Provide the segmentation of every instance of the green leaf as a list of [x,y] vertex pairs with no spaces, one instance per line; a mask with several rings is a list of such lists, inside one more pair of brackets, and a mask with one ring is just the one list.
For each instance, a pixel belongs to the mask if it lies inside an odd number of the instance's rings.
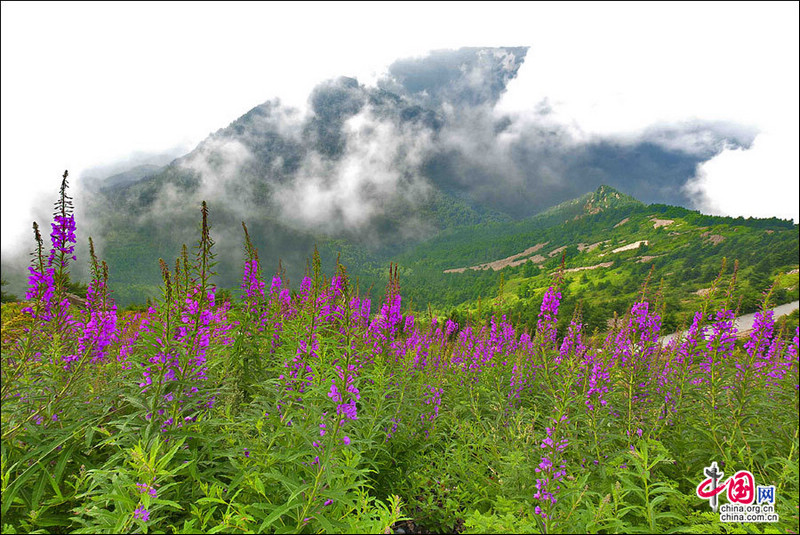
[[280,517],[292,511],[301,507],[301,503],[286,503],[276,508],[262,523],[259,527],[258,532],[263,533]]

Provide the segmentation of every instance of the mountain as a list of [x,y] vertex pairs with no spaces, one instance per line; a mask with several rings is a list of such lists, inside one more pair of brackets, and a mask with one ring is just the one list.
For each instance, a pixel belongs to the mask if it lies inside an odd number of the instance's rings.
[[598,213],[609,209],[623,207],[629,205],[642,205],[643,203],[635,198],[620,192],[611,186],[601,185],[596,191],[587,193],[581,196],[556,205],[545,210],[536,216],[536,220],[540,221],[546,218],[555,222],[567,222],[573,219],[578,219],[586,215]]
[[576,139],[568,128],[554,123],[546,101],[532,106],[531,111],[501,113],[497,105],[525,62],[527,47],[498,47],[435,51],[424,57],[396,61],[376,83],[368,86],[349,76],[320,83],[309,95],[307,113],[284,106],[277,98],[260,104],[201,142],[194,150],[157,169],[134,168],[75,194],[85,233],[92,235],[111,268],[112,282],[123,285],[117,296],[123,304],[152,296],[160,278],[156,259],[174,257],[183,243],[194,243],[200,202],[208,201],[217,242],[220,285],[236,287],[242,255],[241,221],[247,222],[266,269],[276,269],[279,260],[292,279],[300,276],[315,242],[324,251],[383,261],[453,230],[478,225],[513,225],[556,220],[591,202],[594,209],[613,207],[628,200],[600,194],[603,199],[579,201],[577,206],[547,209],[603,186],[624,190],[641,201],[691,205],[683,185],[697,167],[727,146],[748,147],[753,137],[746,129],[711,123],[654,126],[637,137]]
[[429,304],[461,321],[479,314],[482,302],[484,315],[498,308],[522,322],[534,326],[543,294],[563,262],[564,276],[561,322],[566,323],[579,306],[589,327],[603,329],[614,313],[623,314],[638,298],[642,287],[649,279],[651,295],[661,286],[662,303],[667,303],[666,325],[673,329],[689,319],[685,311],[696,310],[726,260],[727,269],[723,286],[728,284],[737,261],[737,286],[734,295],[742,312],[756,311],[771,284],[776,283],[771,299],[774,304],[798,299],[798,260],[800,249],[800,231],[797,225],[785,220],[707,216],[684,208],[660,204],[645,204],[606,185],[526,219],[505,223],[480,224],[450,229],[401,253],[395,259],[401,268],[403,294],[422,306]]
[[143,179],[157,174],[164,166],[148,164],[143,164],[117,174],[110,176],[97,185],[104,189],[122,188],[134,184]]
[[[698,307],[726,259],[727,271],[722,287],[730,280],[734,262],[738,262],[736,297],[741,312],[752,312],[760,306],[764,291],[774,283],[773,304],[798,299],[798,259],[800,248],[799,226],[787,220],[707,216],[684,208],[660,204],[646,204],[605,184],[593,191],[556,205],[530,217],[517,220],[485,217],[480,223],[453,225],[425,238],[392,247],[371,247],[357,241],[300,231],[268,216],[247,221],[251,236],[258,237],[263,269],[266,276],[279,265],[263,262],[271,253],[296,264],[305,264],[316,244],[329,273],[339,259],[360,288],[377,296],[386,285],[386,265],[397,262],[406,305],[421,310],[428,306],[462,323],[498,310],[533,328],[542,296],[563,261],[564,276],[561,322],[567,322],[577,308],[590,329],[603,329],[615,313],[622,314],[637,300],[642,286],[649,280],[651,293],[657,288],[666,307],[665,327],[676,329],[691,319],[684,314]],[[123,306],[157,296],[159,283],[157,258],[174,259],[180,250],[176,239],[142,239],[141,232],[155,238],[166,236],[155,219],[129,229],[114,219],[102,234],[113,245],[102,252],[111,267],[111,284],[116,301]],[[242,268],[236,251],[242,247],[241,226],[212,213],[212,233],[221,265],[226,269],[216,281],[222,288],[237,288]],[[3,265],[3,274],[14,294],[23,295],[22,274]],[[188,214],[185,222],[171,230],[177,237],[198,224],[199,214]],[[296,283],[299,274],[288,272],[290,279]],[[229,227],[238,227],[235,234],[225,233]],[[196,236],[187,236],[186,243],[191,244]]]

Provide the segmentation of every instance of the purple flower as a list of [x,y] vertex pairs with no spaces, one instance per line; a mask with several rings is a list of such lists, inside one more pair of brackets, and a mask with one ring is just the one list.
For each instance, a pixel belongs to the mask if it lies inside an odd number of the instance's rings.
[[344,445],[350,445],[351,441],[349,437],[345,435],[343,438],[343,441]]
[[354,420],[358,420],[357,413],[356,402],[352,398],[349,402],[342,404],[338,405],[337,409],[337,413],[345,417],[345,419]]
[[[753,367],[758,374],[761,373],[760,369],[773,363],[771,361],[777,348],[771,348],[774,328],[773,311],[769,310],[755,313],[752,333],[748,340],[743,346],[750,358],[750,362],[746,367]],[[741,375],[744,366],[737,365],[740,371],[738,375]]]
[[141,506],[134,510],[134,517],[139,519],[144,522],[147,522],[149,519],[149,512],[142,506]]
[[78,343],[79,354],[90,351],[92,362],[102,361],[106,355],[106,348],[118,339],[116,306],[107,293],[105,281],[95,277],[88,286],[86,301],[89,316],[86,322],[77,324],[82,330]]
[[710,376],[715,366],[725,359],[732,355],[736,339],[737,328],[734,325],[734,312],[724,308],[716,313],[716,321],[711,325],[712,331],[707,338],[707,350],[698,354],[701,359],[699,362],[699,377],[692,380],[692,384],[701,384],[710,380]]
[[560,349],[560,361],[568,357],[571,351],[574,351],[575,357],[582,358],[587,351],[582,339],[581,332],[582,325],[579,323],[573,320],[568,327],[568,331],[562,342]]
[[51,226],[51,242],[52,246],[48,260],[48,265],[51,266],[56,262],[56,255],[64,255],[62,268],[66,266],[67,257],[71,257],[75,261],[74,253],[75,249],[76,238],[75,234],[76,226],[73,213],[65,216],[60,215],[54,216],[54,221]]
[[556,323],[561,296],[561,292],[550,286],[544,295],[537,321],[537,334],[541,334],[542,343],[549,345],[555,344],[556,340]]
[[157,493],[156,489],[145,483],[136,483],[136,485],[140,493],[144,493],[147,492],[151,497],[155,498],[157,497]]
[[[535,484],[536,488],[533,498],[540,502],[553,504],[557,502],[556,494],[560,487],[558,483],[566,474],[566,464],[562,453],[568,444],[567,439],[562,439],[557,442],[553,440],[553,434],[562,422],[570,423],[563,414],[559,420],[553,419],[554,427],[546,427],[546,436],[539,447],[546,449],[545,455],[541,457],[541,461],[535,471],[539,476]],[[540,509],[536,513],[547,519],[546,514]]]
[[328,397],[330,397],[333,401],[337,403],[341,402],[341,396],[339,392],[338,391],[335,381],[335,379],[332,379],[332,383],[331,386],[329,394],[328,392]]

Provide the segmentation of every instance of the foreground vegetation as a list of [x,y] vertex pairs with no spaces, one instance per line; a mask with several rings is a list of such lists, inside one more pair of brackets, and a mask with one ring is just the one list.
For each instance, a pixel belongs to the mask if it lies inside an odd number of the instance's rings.
[[404,311],[396,267],[379,306],[358,292],[342,264],[326,279],[317,254],[296,292],[286,287],[281,273],[264,280],[258,254],[244,226],[246,257],[240,295],[233,303],[218,297],[213,281],[214,245],[204,204],[199,243],[172,263],[161,262],[162,297],[145,312],[121,314],[114,305],[105,264],[91,255],[92,280],[84,303],[70,304],[67,290],[76,237],[65,175],[47,255],[39,232],[25,308],[4,304],[2,346],[2,532],[388,532],[406,518],[431,531],[506,532],[733,532],[746,526],[722,523],[695,491],[713,461],[728,474],[749,469],[759,485],[775,485],[777,524],[751,524],[747,530],[798,531],[798,330],[775,324],[770,312],[761,313],[752,334],[738,343],[733,322],[737,299],[736,271],[717,275],[684,337],[663,348],[659,341],[665,313],[663,297],[646,287],[608,334],[589,336],[576,312],[563,330],[557,327],[563,286],[558,277],[545,292],[532,330],[521,329],[496,310],[467,324]]

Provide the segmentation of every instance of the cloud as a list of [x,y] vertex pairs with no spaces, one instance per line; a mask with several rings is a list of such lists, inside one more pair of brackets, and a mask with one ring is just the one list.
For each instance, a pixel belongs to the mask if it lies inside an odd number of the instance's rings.
[[750,147],[757,133],[751,126],[719,121],[692,120],[656,123],[639,130],[607,133],[585,132],[576,124],[564,123],[556,104],[545,98],[529,109],[509,109],[500,103],[523,65],[528,49],[523,47],[439,50],[422,57],[395,61],[374,83],[366,86],[353,77],[341,77],[320,83],[310,92],[305,113],[274,100],[261,104],[210,136],[192,151],[152,175],[115,189],[130,208],[131,221],[168,241],[177,239],[172,229],[190,227],[201,200],[208,200],[217,223],[217,233],[231,237],[229,255],[237,257],[239,222],[269,221],[277,235],[291,231],[316,236],[351,239],[373,246],[419,239],[452,222],[440,207],[458,206],[463,223],[480,221],[487,212],[499,217],[522,218],[607,183],[646,202],[692,205],[701,190],[683,187],[701,165],[731,147]]
[[442,50],[434,51],[422,58],[397,60],[388,68],[389,76],[379,82],[379,87],[402,94],[411,95],[421,104],[436,107],[446,103],[461,107],[487,104],[494,105],[505,91],[509,81],[515,77],[527,54],[527,47],[502,48],[463,48],[456,50]]
[[798,133],[779,135],[766,132],[758,134],[749,149],[729,146],[710,160],[698,164],[695,174],[685,187],[685,191],[691,196],[695,205],[703,212],[719,215],[754,217],[780,217],[800,222],[798,203],[786,204],[783,199],[798,199],[800,193],[797,178],[800,174],[798,163]]
[[379,117],[372,107],[368,106],[343,122],[340,134],[344,148],[335,160],[317,151],[310,152],[292,181],[278,187],[275,191],[275,200],[280,209],[280,216],[287,221],[307,227],[353,232],[368,227],[372,219],[383,214],[389,209],[406,204],[409,212],[413,217],[413,206],[423,201],[431,188],[420,172],[425,155],[430,150],[433,131],[414,122],[401,122]]
[[[248,148],[240,140],[223,137],[211,137],[205,141],[194,151],[188,156],[179,160],[179,166],[199,177],[200,184],[195,194],[203,199],[215,199],[237,193],[238,180],[243,166],[252,161],[254,157]],[[158,212],[169,208],[167,206],[156,206]],[[242,195],[236,195],[241,199]]]

